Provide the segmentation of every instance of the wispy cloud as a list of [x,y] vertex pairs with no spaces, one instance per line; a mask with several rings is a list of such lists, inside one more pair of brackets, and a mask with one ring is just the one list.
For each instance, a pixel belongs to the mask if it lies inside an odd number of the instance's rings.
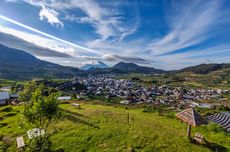
[[[57,63],[66,65],[66,62],[62,62],[61,58],[67,58],[71,62],[73,66],[77,66],[81,65],[81,62],[86,61],[100,60],[108,62],[114,64],[121,61],[132,62],[143,64],[147,64],[147,61],[144,59],[136,57],[133,54],[132,57],[127,56],[125,52],[125,44],[119,45],[115,48],[115,46],[110,44],[104,45],[104,47],[97,45],[93,47],[99,47],[100,53],[84,47],[78,45],[61,39],[43,32],[23,24],[11,19],[4,16],[0,15],[0,18],[22,27],[30,31],[24,31],[16,29],[0,26],[0,37],[1,35],[0,43],[1,43],[7,46],[19,49],[24,50],[40,58]],[[115,50],[119,50],[123,52],[124,56],[116,55],[119,52],[113,52],[116,54],[111,54],[111,50]],[[59,57],[59,62],[55,61],[54,57]],[[76,65],[76,59],[80,63]],[[108,52],[106,50],[109,48]],[[105,50],[101,49],[104,48]],[[86,53],[89,52],[90,54]],[[72,59],[68,58],[71,57]],[[67,59],[62,59],[65,60]]]
[[168,70],[175,69],[179,69],[193,65],[195,65],[203,63],[225,63],[230,61],[230,45],[228,44],[220,44],[222,45],[217,45],[204,47],[197,49],[191,49],[190,51],[186,52],[178,53],[174,54],[170,54],[161,56],[154,56],[155,61],[158,61],[154,64],[161,68]]
[[[96,54],[99,53],[95,51],[85,47],[79,45],[65,40],[59,38],[54,36],[41,31],[26,25],[16,21],[4,16],[0,15],[0,19],[2,19],[9,22],[19,26],[36,33],[40,35],[44,36],[53,40],[55,40],[61,42],[70,46],[78,48],[79,51],[82,50]],[[36,44],[39,43],[39,38],[41,41],[41,37],[37,37],[33,39],[33,37],[32,39],[33,35],[24,32],[24,34],[22,32],[17,34],[16,35],[17,31],[19,32],[21,32],[17,30],[11,31],[14,29],[8,29],[8,34],[11,34],[21,38],[29,42],[30,42],[30,39],[34,40],[35,45]],[[48,41],[47,44],[43,44],[48,47],[51,45],[46,45],[50,43]],[[7,30],[3,30],[1,31],[5,33]],[[28,35],[25,36],[25,34],[26,34]],[[3,25],[2,28],[4,28]],[[5,29],[7,29],[6,27]],[[31,35],[32,37],[30,37]]]
[[168,34],[159,39],[155,39],[149,44],[148,49],[153,51],[157,55],[168,53],[177,50],[197,45],[211,38],[214,31],[215,26],[220,22],[217,20],[221,15],[219,10],[220,8],[220,1],[208,1],[204,3],[200,1],[186,1],[183,3],[177,3],[173,5],[174,7],[170,10],[166,17],[169,24],[170,30]]
[[[38,57],[56,57],[60,58],[60,57],[64,58],[68,58],[73,57],[71,51],[67,51],[66,53],[62,47],[63,52],[54,50],[49,47],[43,47],[39,45],[32,43],[29,42],[15,36],[10,34],[4,33],[1,31],[2,29],[0,25],[0,44],[2,44],[11,48],[19,49]],[[55,48],[58,49],[59,51],[59,48]]]
[[[99,36],[95,39],[90,41],[86,41],[84,45],[88,47],[83,47],[42,32],[17,22],[5,17],[4,16],[0,17],[15,24],[37,33],[54,40],[60,41],[66,44],[65,49],[74,52],[75,49],[71,48],[81,49],[94,54],[85,57],[79,54],[77,55],[84,59],[92,59],[93,61],[92,55],[99,60],[105,60],[109,62],[115,62],[128,60],[128,62],[144,63],[144,60],[140,60],[131,53],[129,48],[126,44],[122,42],[126,37],[136,32],[140,25],[140,21],[139,16],[136,10],[134,9],[133,17],[129,18],[125,18],[123,13],[117,8],[115,3],[110,3],[110,5],[103,6],[103,3],[99,3],[95,1],[89,0],[79,1],[81,0],[62,0],[64,1],[52,0],[53,1],[47,0],[40,1],[34,0],[23,0],[23,1],[41,9],[39,15],[41,20],[46,19],[50,24],[64,26],[64,21],[69,21],[81,23],[87,23],[95,28],[95,32]],[[73,14],[65,13],[73,9],[78,9],[84,12],[83,16],[77,17]],[[37,41],[39,46],[46,47],[51,45],[46,43],[40,44],[38,43],[41,41]],[[137,45],[135,45],[130,47],[134,50],[138,52]],[[119,52],[122,52],[124,57],[118,56]],[[65,17],[61,19],[60,16],[59,18],[60,13]],[[34,43],[29,38],[26,40],[31,42],[29,43]],[[110,59],[104,57],[109,55],[111,56]],[[55,49],[52,45],[50,49]],[[114,60],[110,60],[112,56]],[[128,57],[131,55],[133,57]],[[45,42],[49,42],[45,40]],[[19,36],[19,34],[16,35]]]
[[83,11],[85,15],[78,17],[72,14],[63,14],[65,20],[73,21],[81,23],[88,23],[95,28],[95,32],[97,33],[101,40],[109,40],[120,41],[129,35],[133,34],[138,28],[140,23],[138,16],[134,11],[134,18],[125,18],[121,11],[115,8],[115,5],[112,1],[110,6],[103,7],[103,3],[99,3],[93,0],[61,0],[63,1],[55,0],[51,0],[53,1],[47,0],[40,1],[32,0],[23,0],[26,2],[35,6],[42,7],[40,13],[40,17],[46,17],[49,23],[53,24],[57,23],[58,24],[63,25],[63,23],[58,17],[59,12],[63,12],[64,10],[79,9]]
[[230,48],[229,41],[221,42],[217,42],[209,41],[214,38],[218,40],[218,35],[223,35],[224,29],[222,24],[224,23],[229,25],[229,21],[224,19],[229,15],[229,11],[222,11],[222,1],[216,1],[214,0],[205,2],[197,0],[198,1],[185,1],[181,3],[172,3],[170,10],[168,6],[166,12],[166,18],[169,28],[169,32],[165,35],[160,38],[152,40],[148,45],[146,49],[151,57],[155,59],[156,62],[155,65],[161,68],[169,70],[170,69],[177,69],[189,66],[196,64],[205,63],[214,63],[229,62],[230,58],[229,56],[222,57],[225,55],[230,54]]
[[47,8],[44,6],[42,6],[42,9],[41,9],[39,14],[40,18],[40,20],[48,19],[46,20],[52,25],[59,25],[63,27],[64,25],[62,21],[60,21],[58,17],[59,13],[52,9]]
[[19,1],[17,0],[5,0],[3,1],[10,2],[14,2],[14,3]]

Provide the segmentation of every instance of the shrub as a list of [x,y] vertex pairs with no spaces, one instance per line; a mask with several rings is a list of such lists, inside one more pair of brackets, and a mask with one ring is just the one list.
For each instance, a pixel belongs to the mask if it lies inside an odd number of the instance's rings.
[[148,112],[146,113],[154,112],[158,112],[158,108],[154,106],[145,106],[143,112]]
[[8,106],[4,108],[0,111],[3,112],[9,112],[13,111],[13,108]]
[[175,113],[173,112],[168,112],[166,115],[166,117],[171,118],[171,119],[175,118]]
[[0,128],[3,127],[7,126],[7,123],[0,123]]
[[17,113],[8,113],[3,116],[10,117],[17,115]]
[[219,125],[215,123],[211,123],[207,125],[207,127],[208,131],[215,132],[216,133],[224,131],[224,129]]

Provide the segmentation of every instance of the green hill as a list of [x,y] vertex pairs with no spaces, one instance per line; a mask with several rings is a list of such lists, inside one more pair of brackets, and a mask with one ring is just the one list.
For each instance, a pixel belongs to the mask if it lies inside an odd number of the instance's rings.
[[[77,109],[69,104],[62,104],[61,107],[66,111],[63,119],[55,126],[57,129],[50,139],[53,141],[52,148],[54,151],[56,150],[68,152],[96,151],[105,152],[114,152],[121,151],[128,152],[132,151],[139,152],[185,152],[189,151],[204,152],[218,151],[225,152],[230,151],[230,140],[229,135],[218,129],[212,125],[192,128],[192,135],[198,132],[204,135],[209,144],[201,146],[190,142],[185,137],[187,129],[187,125],[174,117],[174,113],[160,116],[157,112],[149,113],[144,113],[142,108],[136,109],[125,109],[125,107],[117,107],[87,104],[85,103],[81,103],[81,109]],[[15,139],[19,136],[23,136],[26,142],[29,140],[26,134],[26,130],[24,130],[18,126],[18,119],[19,115],[17,113],[21,107],[14,107],[7,111],[6,110],[0,113],[0,117],[4,117],[0,124],[0,135],[9,140],[7,152],[16,151]],[[0,110],[3,111],[4,107],[3,106]],[[14,115],[9,115],[9,113],[14,113]],[[1,142],[0,140],[0,152],[1,150]]]
[[202,64],[198,65],[185,68],[178,71],[176,72],[191,72],[199,74],[206,74],[210,72],[220,70],[226,68],[230,68],[230,64],[225,63],[227,64],[222,63],[224,64]]

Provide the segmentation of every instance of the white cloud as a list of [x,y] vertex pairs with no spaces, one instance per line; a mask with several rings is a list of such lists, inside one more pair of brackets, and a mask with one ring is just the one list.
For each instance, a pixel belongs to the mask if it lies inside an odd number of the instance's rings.
[[[105,6],[102,3],[90,0],[43,0],[39,1],[35,0],[23,0],[37,7],[44,6],[46,13],[42,14],[43,18],[54,25],[61,25],[57,22],[62,22],[66,20],[74,22],[84,23],[88,23],[93,26],[98,37],[93,40],[84,42],[87,48],[58,38],[43,32],[26,27],[26,28],[30,30],[55,41],[54,43],[50,43],[46,40],[38,43],[39,45],[70,54],[76,51],[74,60],[63,61],[62,64],[73,63],[70,65],[80,65],[86,61],[99,60],[108,61],[109,63],[127,60],[138,63],[148,62],[151,61],[151,65],[158,68],[169,69],[176,69],[196,64],[207,62],[229,62],[230,58],[228,53],[230,52],[230,46],[226,44],[209,45],[205,44],[202,48],[198,46],[211,38],[217,38],[216,33],[223,36],[223,33],[218,33],[219,24],[222,22],[230,22],[227,19],[229,12],[221,10],[221,1],[215,1],[215,0],[206,2],[198,1],[186,1],[180,3],[176,2],[170,10],[167,6],[167,14],[165,17],[169,27],[168,33],[159,38],[149,41],[148,39],[136,38],[135,40],[123,41],[126,37],[136,32],[140,25],[140,20],[138,14],[134,13],[134,18],[124,18],[124,14],[111,2]],[[79,9],[83,12],[79,14],[69,14],[73,9]],[[27,36],[27,41],[35,44],[35,39]],[[186,49],[186,52],[172,53],[176,51],[181,49]],[[221,57],[221,54],[226,54],[226,56]],[[60,42],[66,45],[59,45]],[[52,61],[57,62],[54,58]],[[84,51],[88,53],[84,54],[83,55]]]
[[25,41],[36,45],[45,48],[49,48],[47,49],[53,50],[58,52],[67,54],[72,56],[76,56],[78,55],[74,48],[72,48],[55,40],[47,38],[34,34],[33,34],[26,32],[14,29],[1,26],[0,27],[0,32],[7,34],[12,35]]
[[[17,25],[26,29],[33,32],[43,36],[57,41],[57,43],[58,45],[61,41],[61,43],[67,45],[67,46],[71,46],[75,48],[80,52],[80,51],[83,52],[90,52],[94,54],[98,54],[99,52],[90,49],[74,43],[64,40],[54,36],[41,31],[26,25],[16,21],[4,16],[0,15],[0,19],[2,19],[11,23]],[[17,35],[14,34],[14,32],[10,32],[12,33],[8,33],[14,35],[23,39],[24,37],[19,34]],[[35,45],[37,43],[36,41]],[[3,32],[4,34],[4,29]]]
[[40,16],[40,20],[42,20],[47,19],[47,23],[48,22],[52,25],[59,25],[63,27],[64,25],[62,21],[60,21],[58,17],[59,13],[52,9],[47,8],[44,6],[42,6],[42,10],[41,8],[39,15]]
[[193,49],[187,52],[180,53],[176,54],[171,54],[160,56],[154,56],[155,61],[157,61],[157,63],[155,63],[157,66],[166,70],[178,69],[186,67],[203,63],[228,63],[230,60],[230,45],[228,44],[220,44],[222,45],[217,45],[204,47],[199,49]]
[[14,3],[19,1],[17,0],[5,0],[3,1],[10,2],[14,2]]
[[181,49],[200,44],[211,37],[213,33],[213,27],[219,23],[217,19],[220,15],[219,6],[220,6],[219,1],[211,1],[204,3],[197,3],[193,1],[190,4],[187,0],[186,3],[182,4],[181,5],[177,3],[176,7],[177,12],[171,10],[167,17],[171,31],[166,35],[159,39],[155,39],[149,44],[148,49],[153,50],[154,54],[158,55],[171,52],[177,50]]
[[99,35],[100,39],[105,41],[111,39],[118,41],[122,41],[126,37],[134,33],[138,28],[140,23],[136,13],[134,13],[134,18],[124,18],[122,12],[115,8],[112,2],[110,7],[103,7],[102,4],[104,3],[98,3],[93,0],[61,0],[63,1],[57,0],[45,0],[41,1],[31,0],[23,0],[31,5],[38,6],[43,6],[42,11],[41,9],[40,15],[43,20],[43,17],[47,18],[48,22],[52,24],[56,23],[62,25],[64,24],[58,19],[58,12],[56,11],[63,12],[64,10],[77,9],[75,8],[82,10],[85,14],[85,16],[76,17],[72,14],[66,14],[64,18],[66,20],[74,21],[82,23],[89,23],[95,28],[95,32]]

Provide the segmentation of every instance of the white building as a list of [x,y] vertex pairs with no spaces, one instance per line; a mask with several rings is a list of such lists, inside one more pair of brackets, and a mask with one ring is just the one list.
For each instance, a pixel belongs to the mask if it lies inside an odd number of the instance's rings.
[[70,100],[71,98],[71,96],[62,96],[57,98],[59,99],[57,100]]
[[121,103],[119,104],[124,104],[128,105],[130,102],[128,100],[124,100],[119,102]]

